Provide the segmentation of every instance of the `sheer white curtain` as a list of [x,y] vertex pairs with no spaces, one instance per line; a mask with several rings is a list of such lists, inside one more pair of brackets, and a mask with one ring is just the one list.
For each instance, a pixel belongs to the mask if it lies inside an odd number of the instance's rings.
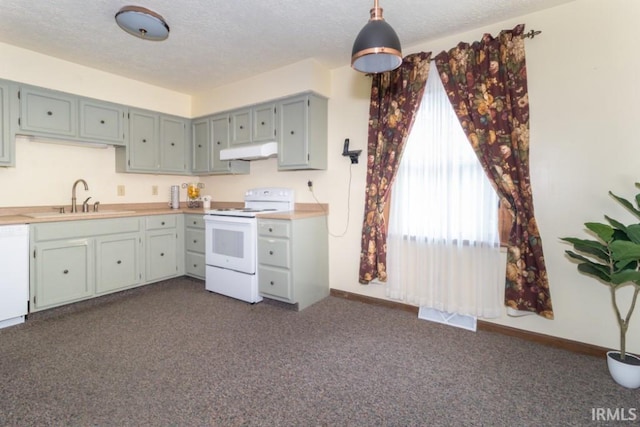
[[501,281],[504,282],[504,268],[500,268],[500,254],[498,230],[498,199],[461,127],[444,89],[436,68],[432,65],[422,102],[405,148],[392,192],[388,238],[387,265],[388,269],[387,296],[424,307],[434,308],[445,312],[481,317],[498,317],[501,312]]

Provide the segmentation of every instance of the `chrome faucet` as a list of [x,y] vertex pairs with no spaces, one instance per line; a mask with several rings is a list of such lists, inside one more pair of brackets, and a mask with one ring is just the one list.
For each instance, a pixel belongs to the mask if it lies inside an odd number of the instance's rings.
[[85,180],[83,179],[79,179],[74,182],[72,189],[72,200],[71,213],[76,213],[77,211],[76,189],[77,184],[81,182],[82,184],[83,182],[85,191],[89,190],[88,186]]

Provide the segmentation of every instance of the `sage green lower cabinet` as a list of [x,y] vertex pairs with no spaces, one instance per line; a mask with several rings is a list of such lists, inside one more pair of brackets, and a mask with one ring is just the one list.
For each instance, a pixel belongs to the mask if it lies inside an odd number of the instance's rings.
[[180,274],[184,274],[184,238],[181,230],[184,230],[184,219],[182,214],[166,215],[150,216],[146,217],[145,235],[146,243],[146,281],[151,282],[174,277]]
[[185,214],[185,274],[192,277],[205,280],[205,228],[204,219],[202,214]]
[[30,266],[30,312],[35,312],[127,289],[184,274],[184,222],[182,214],[172,214],[87,220],[64,221],[32,224],[30,228],[31,261]]
[[32,300],[31,311],[53,307],[92,297],[94,284],[93,275],[93,241],[86,239],[64,239],[39,243],[34,250],[35,269],[32,277]]
[[140,255],[142,247],[141,234],[138,232],[129,234],[101,237],[96,239],[96,294],[100,294],[112,292],[128,288],[141,283],[142,279],[140,264]]
[[312,217],[288,220],[258,219],[258,274],[259,292],[264,297],[296,305],[298,310],[302,310],[329,295],[328,269],[328,236],[325,216]]

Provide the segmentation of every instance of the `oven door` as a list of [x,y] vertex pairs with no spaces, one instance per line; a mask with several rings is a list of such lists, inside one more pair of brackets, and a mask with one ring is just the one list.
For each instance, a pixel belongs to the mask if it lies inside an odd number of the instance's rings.
[[257,232],[257,218],[227,216],[205,215],[205,259],[207,265],[228,269],[248,274],[256,274]]

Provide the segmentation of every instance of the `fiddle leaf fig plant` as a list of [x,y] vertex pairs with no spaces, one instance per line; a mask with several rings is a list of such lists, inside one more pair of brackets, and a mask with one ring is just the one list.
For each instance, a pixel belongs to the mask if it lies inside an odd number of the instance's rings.
[[[626,335],[640,290],[640,223],[625,225],[618,221],[605,215],[607,223],[588,222],[584,225],[598,240],[567,237],[560,239],[573,245],[574,251],[567,250],[566,254],[574,261],[579,263],[577,267],[580,272],[594,277],[609,287],[613,306],[620,330],[620,361],[627,362],[626,351]],[[617,299],[617,290],[628,286],[634,287],[628,311],[623,317],[620,311]],[[635,196],[635,202],[638,208],[626,199],[609,192],[611,196],[640,219],[640,193]],[[635,183],[636,188],[640,188],[640,183]]]

